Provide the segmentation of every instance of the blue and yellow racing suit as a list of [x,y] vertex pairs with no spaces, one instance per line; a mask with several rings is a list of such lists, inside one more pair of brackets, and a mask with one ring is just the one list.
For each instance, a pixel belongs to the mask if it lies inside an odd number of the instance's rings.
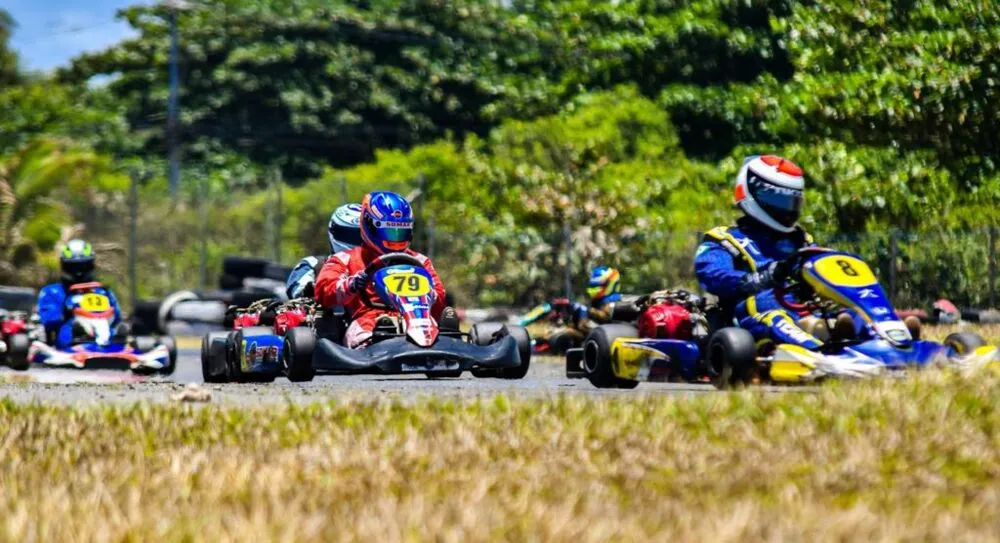
[[814,244],[811,236],[799,228],[787,234],[772,230],[744,216],[734,226],[715,228],[706,234],[695,255],[695,273],[703,289],[719,298],[719,303],[728,318],[735,318],[741,327],[750,331],[757,340],[770,339],[778,343],[789,343],[812,349],[821,346],[821,342],[797,325],[799,317],[784,309],[779,303],[774,293],[775,284],[767,270],[772,263],[786,259],[794,254],[800,248]]
[[[54,338],[54,346],[58,348],[67,348],[71,346],[73,341],[73,320],[70,314],[70,301],[66,285],[60,282],[47,285],[40,290],[37,304],[39,319],[45,329],[47,338]],[[116,298],[111,290],[102,286],[96,287],[93,291],[107,296],[110,304],[114,311],[114,319],[111,326],[117,326],[121,319],[121,310]]]

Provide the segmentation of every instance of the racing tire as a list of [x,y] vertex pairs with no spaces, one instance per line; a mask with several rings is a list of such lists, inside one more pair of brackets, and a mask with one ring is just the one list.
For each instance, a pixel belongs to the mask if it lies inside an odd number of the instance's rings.
[[230,336],[232,339],[228,346],[229,352],[229,360],[233,381],[241,383],[267,383],[275,381],[276,375],[263,373],[249,373],[243,372],[241,364],[242,359],[240,350],[244,348],[244,332],[253,331],[257,334],[270,334],[274,332],[271,328],[263,327],[249,327],[233,332]]
[[285,376],[292,382],[308,382],[313,380],[315,376],[315,370],[313,366],[313,356],[316,344],[316,335],[312,329],[305,327],[296,327],[287,331],[284,338],[282,361]]
[[166,347],[168,351],[168,366],[162,368],[157,372],[163,375],[173,375],[177,366],[177,349],[175,341],[172,336],[161,336],[158,341],[159,345]]
[[158,344],[156,338],[149,336],[136,336],[133,341],[133,346],[138,352],[145,353],[155,348]]
[[599,326],[590,332],[584,340],[582,365],[585,377],[597,388],[634,389],[640,382],[628,379],[623,379],[614,374],[612,363],[612,346],[615,340],[622,338],[639,338],[638,330],[633,325],[613,323]]
[[27,334],[19,333],[9,336],[7,341],[8,355],[8,365],[13,369],[19,371],[24,371],[29,369],[31,363],[28,359],[28,355],[30,347],[30,339]]
[[[480,346],[486,346],[493,342],[493,336],[499,332],[504,327],[504,323],[496,322],[475,323],[470,330],[469,337],[472,344]],[[500,376],[498,370],[492,369],[484,369],[477,368],[470,370],[473,376],[479,378],[489,378]]]
[[530,367],[530,360],[532,348],[530,336],[525,328],[519,326],[507,325],[503,323],[488,322],[474,324],[470,331],[470,343],[481,346],[486,346],[495,342],[497,338],[507,335],[513,336],[517,342],[519,355],[521,359],[521,364],[515,368],[492,369],[472,369],[471,373],[478,378],[489,378],[520,379],[525,377]]
[[959,332],[948,335],[942,343],[952,349],[956,355],[962,356],[973,352],[980,347],[987,345],[986,341],[980,335],[970,332]]
[[227,332],[211,332],[203,336],[201,350],[201,359],[203,379],[207,383],[226,383],[231,381],[229,365],[227,359]]
[[499,377],[505,379],[523,379],[527,374],[530,367],[532,348],[530,335],[524,327],[512,325],[506,325],[505,328],[508,334],[516,340],[521,363],[519,366],[510,368],[502,368],[499,372]]
[[750,332],[741,328],[731,327],[725,327],[715,332],[710,338],[705,355],[707,364],[711,370],[711,382],[717,389],[724,389],[739,388],[750,384],[756,364],[757,353],[755,340]]

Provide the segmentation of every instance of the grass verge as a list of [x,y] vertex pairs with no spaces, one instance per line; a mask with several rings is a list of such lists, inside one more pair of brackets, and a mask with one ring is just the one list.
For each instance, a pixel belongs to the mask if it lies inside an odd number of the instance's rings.
[[759,392],[678,397],[636,395],[608,398],[511,399],[503,396],[475,401],[349,402],[250,410],[207,406],[54,407],[0,402],[0,487],[4,512],[0,519],[0,538],[11,541],[124,540],[345,540],[390,541],[543,540],[550,541],[791,539],[795,540],[988,539],[1000,531],[997,512],[1000,496],[1000,376],[990,372],[971,377],[929,372],[911,380],[829,385],[814,393],[767,394]]

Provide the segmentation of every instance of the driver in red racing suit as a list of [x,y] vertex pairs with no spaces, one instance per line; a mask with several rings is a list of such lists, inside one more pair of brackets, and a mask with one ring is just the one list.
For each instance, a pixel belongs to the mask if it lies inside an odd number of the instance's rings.
[[352,319],[345,335],[345,344],[350,348],[360,348],[369,340],[378,320],[383,317],[390,317],[396,313],[389,309],[371,307],[365,303],[361,290],[365,290],[369,300],[379,300],[374,288],[365,270],[366,266],[380,256],[390,253],[404,253],[418,259],[433,279],[432,305],[431,314],[439,322],[445,306],[445,289],[429,258],[409,249],[413,226],[413,214],[408,201],[397,193],[387,192],[373,192],[365,196],[361,204],[360,220],[362,245],[334,254],[324,264],[315,282],[315,298],[323,307],[344,306]]

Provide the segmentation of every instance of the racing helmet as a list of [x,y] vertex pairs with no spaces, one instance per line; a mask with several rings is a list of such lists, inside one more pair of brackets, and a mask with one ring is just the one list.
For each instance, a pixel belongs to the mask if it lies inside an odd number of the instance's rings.
[[748,216],[768,227],[779,232],[788,233],[793,231],[800,216],[804,200],[804,182],[802,169],[791,161],[774,155],[754,155],[746,158],[737,175],[734,193],[734,203]]
[[73,239],[63,245],[59,253],[60,266],[63,281],[72,284],[88,282],[92,281],[95,267],[95,257],[91,244],[83,240]]
[[331,215],[328,225],[328,237],[332,254],[348,250],[361,244],[360,220],[361,206],[355,202],[338,207]]
[[387,191],[376,191],[368,194],[362,199],[360,215],[361,233],[361,238],[364,244],[376,253],[383,254],[393,252],[404,252],[409,248],[413,230],[413,214],[409,202],[402,196],[396,193]]
[[598,303],[602,301],[617,301],[620,297],[620,275],[617,269],[606,266],[598,266],[592,270],[588,282],[587,293],[590,298],[592,303]]

